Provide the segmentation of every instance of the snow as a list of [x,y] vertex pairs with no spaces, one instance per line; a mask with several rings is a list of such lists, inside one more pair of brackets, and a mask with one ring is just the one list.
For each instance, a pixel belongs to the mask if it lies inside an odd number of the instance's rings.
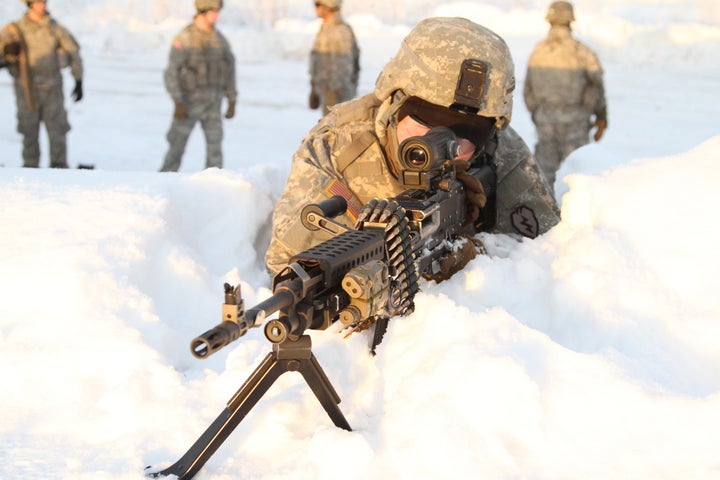
[[[576,0],[577,34],[598,52],[606,70],[610,126],[602,142],[579,149],[564,163],[555,188],[563,209],[562,222],[541,238],[519,242],[502,235],[481,235],[489,251],[446,283],[423,283],[414,315],[393,320],[376,357],[369,355],[366,333],[345,339],[336,329],[311,333],[315,353],[338,393],[352,432],[336,429],[300,376],[284,374],[198,474],[197,479],[477,478],[500,479],[720,479],[720,271],[717,179],[720,150],[720,8],[715,0]],[[225,124],[225,170],[204,170],[204,140],[196,128],[179,174],[159,174],[172,107],[161,82],[169,41],[191,14],[191,2],[69,0],[50,4],[54,15],[74,32],[84,48],[86,98],[79,104],[68,103],[70,164],[96,164],[96,170],[22,170],[10,78],[0,73],[0,328],[0,479],[142,479],[144,466],[165,467],[179,458],[217,415],[270,349],[259,328],[203,362],[189,355],[189,341],[220,321],[223,282],[241,283],[247,307],[271,294],[263,263],[272,208],[283,187],[292,154],[319,115],[307,109],[307,53],[317,26],[308,2],[227,2],[220,24],[238,56],[239,116]],[[519,94],[530,49],[545,34],[544,1],[427,2],[346,1],[346,17],[354,25],[362,51],[361,93],[369,92],[379,71],[417,19],[429,15],[465,15],[505,36],[515,57]],[[512,125],[533,146],[535,131],[518,93]],[[21,15],[22,2],[2,2],[3,23]]]

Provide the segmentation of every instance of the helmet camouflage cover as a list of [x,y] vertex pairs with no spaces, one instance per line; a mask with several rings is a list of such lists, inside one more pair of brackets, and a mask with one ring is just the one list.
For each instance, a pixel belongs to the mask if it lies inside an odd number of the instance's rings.
[[463,18],[430,18],[422,21],[405,37],[396,56],[389,61],[377,79],[374,93],[382,102],[400,89],[408,96],[413,96],[436,105],[485,117],[494,118],[496,126],[501,129],[507,127],[512,114],[512,93],[515,87],[514,66],[510,51],[503,39],[490,30]]
[[571,3],[564,1],[554,1],[549,7],[546,16],[546,20],[552,25],[568,25],[575,20],[573,7]]
[[223,0],[195,0],[195,7],[198,12],[202,12],[210,10],[220,10],[223,6]]

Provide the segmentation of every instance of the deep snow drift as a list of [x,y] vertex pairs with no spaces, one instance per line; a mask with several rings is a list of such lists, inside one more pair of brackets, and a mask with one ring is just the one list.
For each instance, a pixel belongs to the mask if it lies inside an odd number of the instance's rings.
[[[336,430],[300,376],[284,375],[196,477],[200,479],[475,478],[508,479],[720,479],[720,333],[719,226],[712,213],[720,198],[716,183],[720,153],[720,65],[720,15],[715,1],[688,2],[578,2],[578,34],[598,50],[607,72],[610,127],[603,142],[580,149],[563,166],[556,189],[564,207],[562,223],[541,238],[521,243],[504,236],[481,235],[489,250],[447,283],[424,283],[414,315],[393,320],[376,358],[368,354],[366,333],[345,339],[335,330],[312,332],[315,353],[342,399],[340,406],[355,431]],[[271,293],[261,260],[268,240],[267,222],[288,170],[291,155],[318,115],[306,109],[307,83],[305,53],[317,24],[296,2],[278,3],[276,24],[246,16],[246,2],[228,2],[221,25],[238,53],[239,116],[226,124],[226,170],[202,170],[204,142],[196,130],[179,174],[158,174],[172,107],[160,81],[171,36],[186,22],[189,8],[166,15],[161,1],[89,2],[78,0],[51,4],[55,15],[75,31],[85,51],[87,97],[68,107],[73,128],[69,138],[71,164],[94,163],[97,170],[23,170],[14,125],[14,99],[6,72],[0,76],[0,301],[0,478],[142,479],[144,466],[166,467],[186,451],[271,348],[259,329],[204,362],[190,356],[188,341],[219,321],[223,281],[241,282],[247,307]],[[542,19],[545,2],[465,2],[431,8],[428,1],[388,10],[346,1],[363,53],[362,89],[369,92],[380,69],[419,14],[457,15],[459,11],[503,34],[513,50],[520,92],[525,59],[545,30]],[[518,95],[513,124],[531,146],[535,133]],[[4,2],[0,14],[9,19],[22,12],[20,2]]]

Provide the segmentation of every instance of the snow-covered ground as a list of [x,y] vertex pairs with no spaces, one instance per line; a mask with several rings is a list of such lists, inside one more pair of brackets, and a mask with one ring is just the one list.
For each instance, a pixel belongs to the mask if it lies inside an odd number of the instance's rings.
[[[485,478],[496,479],[720,479],[720,270],[717,178],[720,173],[720,8],[715,0],[576,1],[578,35],[598,52],[606,70],[610,128],[602,142],[579,150],[563,165],[556,190],[562,201],[563,221],[544,237],[520,243],[503,236],[482,235],[490,252],[444,284],[424,283],[413,316],[393,320],[376,357],[369,356],[365,333],[344,340],[336,331],[312,332],[315,353],[342,399],[340,406],[355,431],[336,429],[300,376],[284,375],[195,478],[387,479]],[[317,24],[306,1],[227,1],[219,26],[232,41],[238,60],[239,115],[225,124],[225,170],[204,170],[204,139],[196,129],[179,174],[159,174],[172,107],[161,82],[170,38],[187,22],[193,8],[164,0],[69,0],[49,4],[54,15],[74,32],[84,48],[86,98],[79,104],[68,104],[70,165],[95,164],[96,170],[23,170],[9,75],[0,71],[0,374],[0,479],[142,479],[144,466],[164,467],[181,457],[271,348],[259,329],[204,362],[190,356],[189,340],[219,322],[223,281],[241,282],[247,307],[271,293],[261,260],[268,240],[268,219],[289,169],[290,157],[319,115],[307,109],[307,56]],[[521,92],[526,58],[545,31],[543,1],[435,2],[346,1],[346,16],[355,28],[362,51],[361,93],[370,92],[379,70],[417,19],[430,15],[464,15],[498,31],[512,47]],[[518,94],[512,125],[533,145],[534,128]],[[6,1],[0,7],[0,24],[22,14],[22,2]]]

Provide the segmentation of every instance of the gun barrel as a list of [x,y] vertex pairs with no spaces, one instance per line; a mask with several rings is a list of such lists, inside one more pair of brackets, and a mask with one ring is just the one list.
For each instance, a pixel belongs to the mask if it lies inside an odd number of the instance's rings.
[[300,281],[290,283],[290,288],[283,288],[279,289],[271,296],[251,309],[247,309],[246,316],[249,324],[253,327],[260,326],[266,317],[276,312],[293,304],[295,300],[295,296],[291,287],[300,288],[296,286]]
[[191,352],[197,358],[201,359],[205,358],[221,349],[244,334],[247,330],[247,326],[244,322],[242,325],[234,322],[225,321],[197,337],[191,343]]
[[224,321],[191,341],[191,352],[197,358],[202,359],[210,356],[247,333],[250,328],[259,327],[267,316],[283,308],[290,306],[296,300],[293,292],[301,287],[301,280],[297,279],[288,284],[288,287],[279,289],[276,293],[246,312],[242,318],[237,321]]

